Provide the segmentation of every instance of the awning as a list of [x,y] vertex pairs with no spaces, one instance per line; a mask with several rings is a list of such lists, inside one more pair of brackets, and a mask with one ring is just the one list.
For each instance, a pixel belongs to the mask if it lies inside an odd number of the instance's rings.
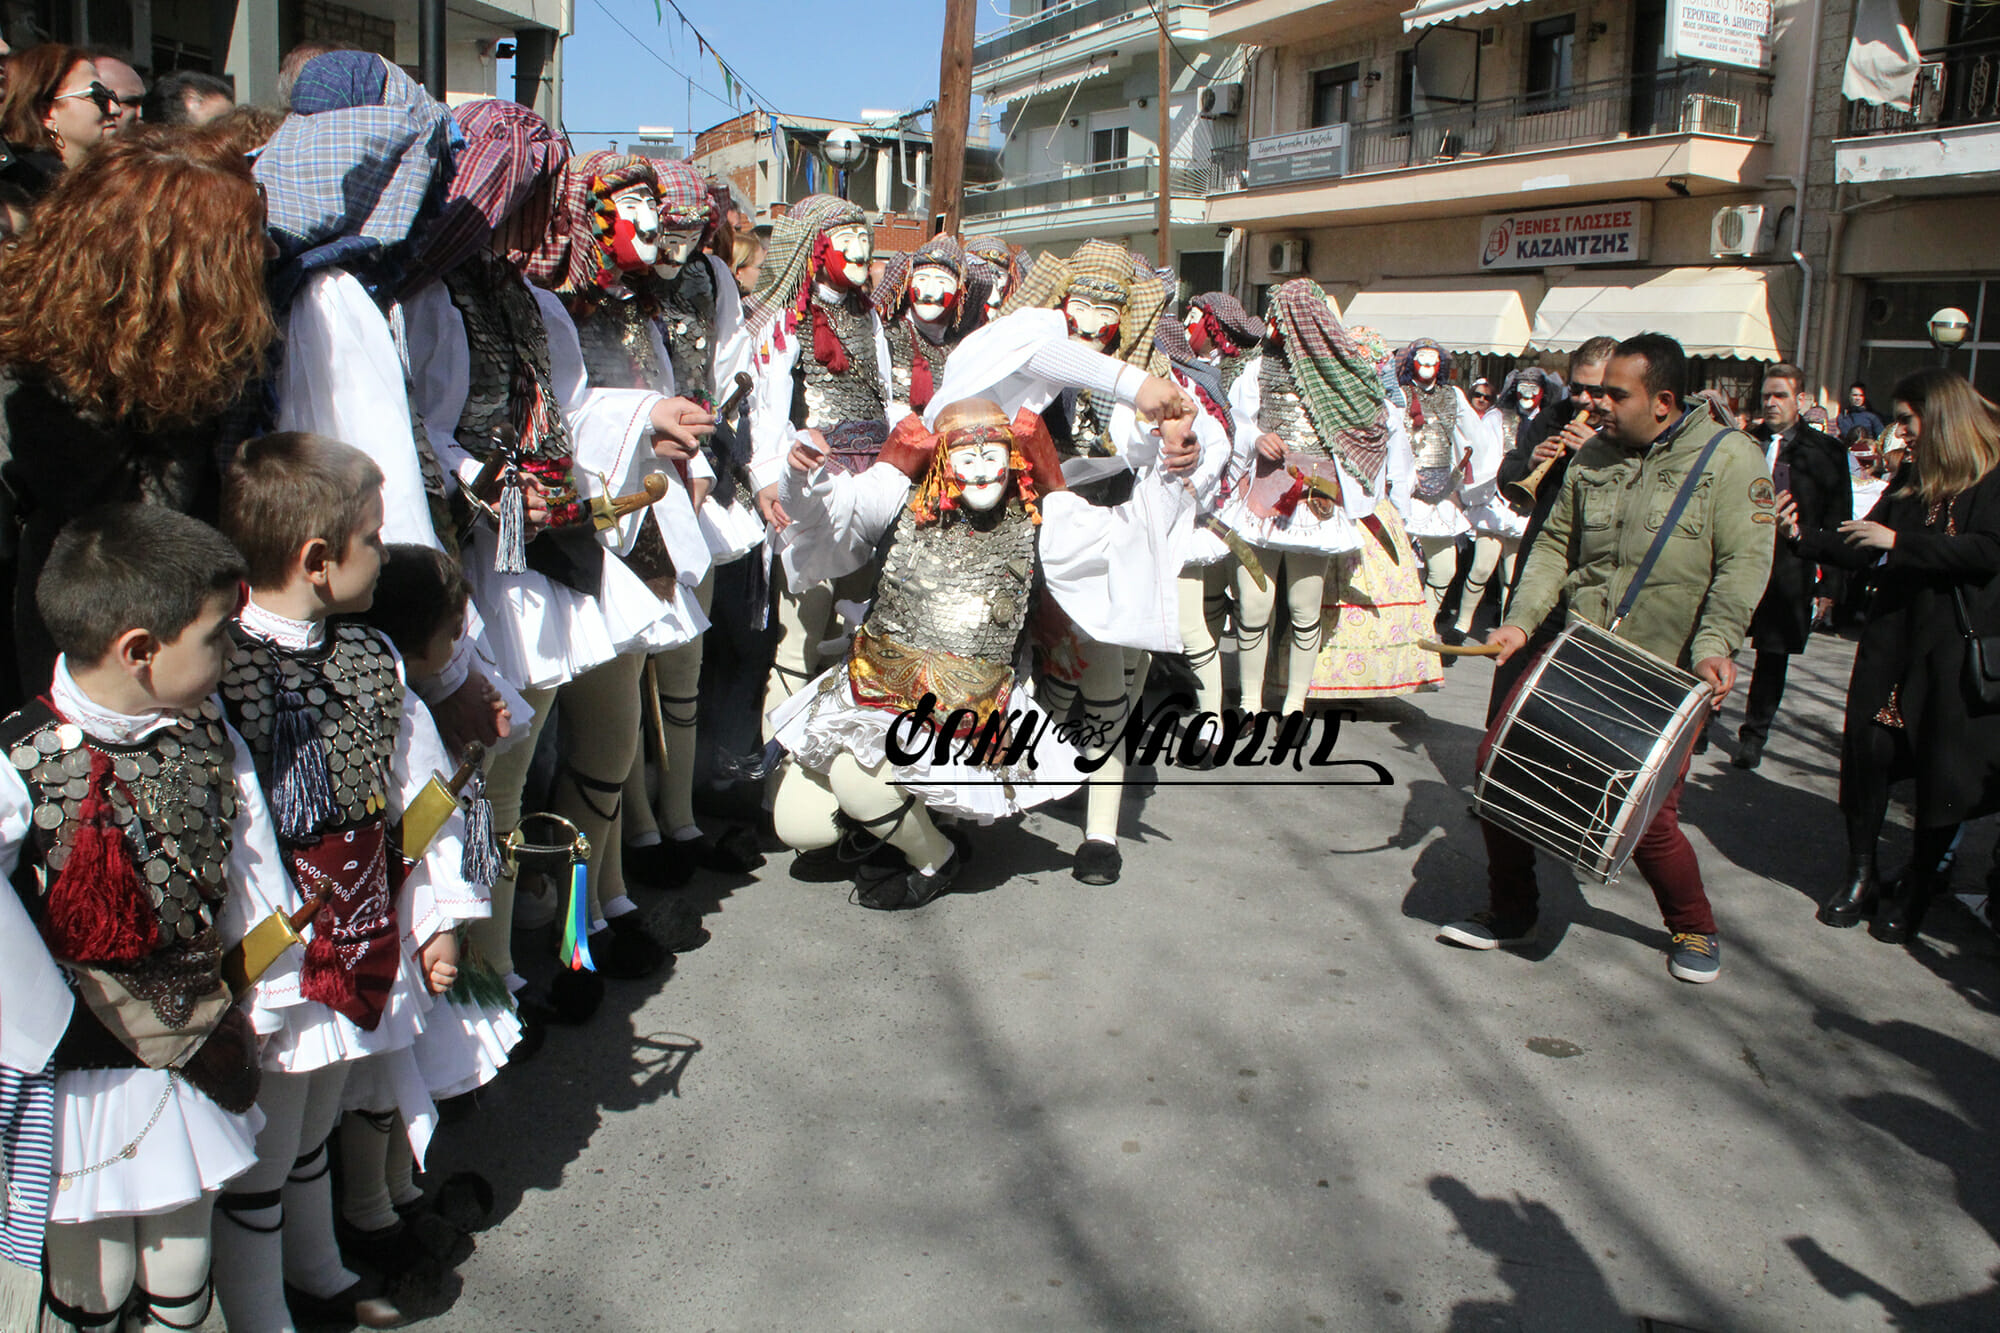
[[1379,281],[1358,293],[1343,309],[1343,324],[1372,328],[1398,347],[1425,336],[1452,350],[1518,356],[1527,346],[1531,325],[1529,314],[1544,285],[1539,277],[1519,276],[1506,278],[1412,279]]
[[994,100],[1009,103],[1068,88],[1085,81],[1107,74],[1110,70],[1109,63],[1086,68],[1069,74],[1052,77],[1018,90],[1008,91],[997,96]]
[[1550,286],[1536,313],[1530,343],[1541,350],[1570,351],[1596,335],[1622,339],[1643,331],[1659,331],[1679,340],[1689,355],[1770,361],[1784,359],[1796,345],[1797,271],[1783,267],[1691,267],[1573,274]]
[[1495,9],[1523,3],[1523,0],[1420,0],[1416,5],[1402,14],[1405,31],[1413,31],[1440,24],[1451,23],[1463,18]]

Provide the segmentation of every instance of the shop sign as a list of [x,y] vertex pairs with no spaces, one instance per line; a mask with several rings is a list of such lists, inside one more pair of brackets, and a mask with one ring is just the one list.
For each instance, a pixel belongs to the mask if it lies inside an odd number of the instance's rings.
[[1347,170],[1348,126],[1341,124],[1251,140],[1248,149],[1248,185],[1253,187],[1294,181],[1344,176]]
[[1650,234],[1650,203],[1639,201],[1487,216],[1481,222],[1480,270],[1535,269],[1556,266],[1644,262]]
[[1670,0],[1667,24],[1671,53],[1677,58],[1762,70],[1770,69],[1773,0]]

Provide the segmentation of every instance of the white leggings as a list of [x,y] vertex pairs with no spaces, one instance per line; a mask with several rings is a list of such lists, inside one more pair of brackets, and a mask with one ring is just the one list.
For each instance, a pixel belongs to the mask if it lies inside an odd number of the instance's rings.
[[1052,720],[1064,718],[1081,697],[1081,715],[1092,741],[1082,748],[1087,757],[1107,756],[1104,763],[1087,782],[1085,840],[1116,844],[1125,770],[1121,740],[1126,721],[1143,690],[1150,664],[1150,653],[1083,640],[1078,647],[1085,664],[1075,684],[1050,679],[1043,683],[1043,701]]
[[1242,709],[1253,711],[1261,709],[1269,643],[1279,590],[1283,588],[1289,620],[1288,674],[1283,707],[1287,713],[1303,709],[1322,638],[1323,602],[1330,557],[1264,548],[1252,548],[1268,583],[1260,590],[1248,570],[1238,570],[1238,616],[1237,637]]
[[924,805],[882,773],[887,761],[873,769],[864,768],[851,754],[838,754],[824,776],[795,763],[787,764],[780,779],[772,812],[775,831],[785,844],[803,852],[834,845],[842,830],[834,815],[841,812],[865,830],[902,852],[913,868],[930,874],[944,865],[953,851],[951,842],[937,830]]
[[[658,776],[658,812],[646,794],[645,766],[648,757],[642,748],[635,756],[623,796],[624,841],[635,842],[638,835],[655,831],[669,838],[694,836],[698,831],[693,806],[694,770],[696,758],[698,695],[704,640],[699,636],[682,646],[654,655],[652,661],[664,734],[667,766]],[[694,595],[704,615],[710,611],[713,597],[713,571],[698,586]],[[642,710],[645,682],[642,676]]]
[[1423,575],[1428,613],[1434,621],[1457,570],[1457,550],[1454,538],[1421,538],[1424,561]]
[[1196,712],[1218,710],[1223,685],[1218,643],[1225,631],[1230,563],[1226,560],[1184,570],[1178,581],[1179,623],[1188,665],[1196,677],[1198,688]]
[[1519,550],[1519,538],[1482,534],[1475,538],[1471,565],[1461,592],[1456,628],[1462,633],[1469,632],[1481,601],[1494,573],[1504,565],[1507,572],[1502,579],[1510,578],[1513,563]]
[[163,1214],[110,1217],[90,1222],[49,1225],[46,1236],[51,1327],[119,1330],[122,1309],[135,1297],[141,1306],[136,1329],[199,1329],[209,1315],[210,1223],[216,1194],[208,1193],[188,1204]]

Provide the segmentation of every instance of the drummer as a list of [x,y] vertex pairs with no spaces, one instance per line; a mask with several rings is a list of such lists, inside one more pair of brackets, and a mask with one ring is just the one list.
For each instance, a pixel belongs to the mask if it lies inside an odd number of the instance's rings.
[[[1719,705],[1736,683],[1733,659],[1768,580],[1774,546],[1774,492],[1761,449],[1746,435],[1718,424],[1706,410],[1684,408],[1689,368],[1681,344],[1661,334],[1643,333],[1619,343],[1607,365],[1597,405],[1598,436],[1575,454],[1500,628],[1489,639],[1502,665],[1528,645],[1529,634],[1563,598],[1571,618],[1606,627],[1686,479],[1712,438],[1723,436],[1617,632],[1621,637],[1708,682]],[[1678,807],[1687,769],[1683,765],[1632,857],[1652,888],[1670,936],[1668,971],[1683,982],[1705,983],[1720,975],[1720,941],[1694,850],[1679,827]],[[1522,944],[1534,938],[1538,905],[1533,846],[1511,832],[1482,821],[1489,862],[1488,908],[1440,929],[1440,940],[1476,950]],[[1483,768],[1501,722],[1493,724],[1478,751]]]

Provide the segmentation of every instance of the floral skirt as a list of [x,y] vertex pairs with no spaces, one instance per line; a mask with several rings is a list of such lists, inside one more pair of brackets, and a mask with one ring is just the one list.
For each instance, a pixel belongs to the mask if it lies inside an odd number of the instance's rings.
[[1375,532],[1364,529],[1361,551],[1332,557],[1327,575],[1323,605],[1322,642],[1307,698],[1327,701],[1402,695],[1443,683],[1441,659],[1417,645],[1434,634],[1424,591],[1422,566],[1395,507],[1386,500],[1378,504],[1374,515],[1396,552],[1394,559]]

